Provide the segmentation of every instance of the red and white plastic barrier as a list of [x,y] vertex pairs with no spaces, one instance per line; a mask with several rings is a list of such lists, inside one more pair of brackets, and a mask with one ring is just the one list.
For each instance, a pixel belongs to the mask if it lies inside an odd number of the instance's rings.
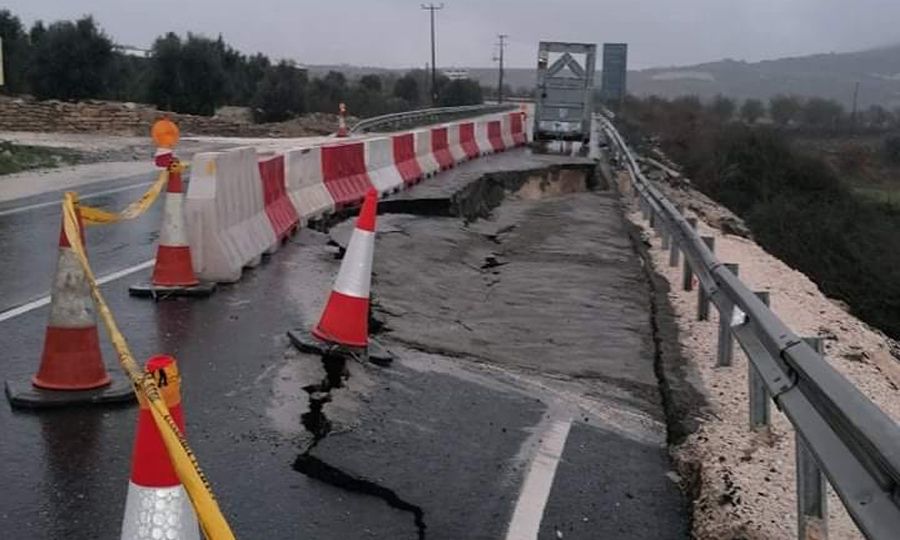
[[510,123],[510,130],[512,135],[512,139],[515,146],[522,146],[527,144],[527,134],[524,127],[526,119],[524,112],[515,112],[509,113]]
[[240,279],[243,267],[258,263],[260,256],[277,242],[277,237],[265,209],[263,189],[256,152],[254,148],[239,148],[223,152],[200,153],[194,157],[186,203],[186,218],[195,271],[202,280],[221,282],[234,282]]
[[456,123],[446,124],[448,135],[448,146],[453,159],[456,164],[462,163],[468,159],[466,151],[462,148],[461,141],[460,124]]
[[495,119],[487,121],[487,131],[488,141],[493,152],[501,152],[505,150],[505,146],[502,135],[502,126],[500,120]]
[[432,133],[430,129],[423,129],[415,132],[416,153],[421,169],[425,175],[430,176],[441,170],[441,166],[435,158],[432,146]]
[[387,137],[365,140],[366,168],[371,182],[380,195],[382,195],[398,191],[404,186],[404,180],[399,171],[395,161],[393,143],[392,139]]
[[449,149],[448,130],[446,126],[431,128],[432,153],[441,170],[446,170],[453,167],[455,163],[454,159]]
[[200,153],[194,157],[191,180],[185,202],[186,229],[195,272],[202,281],[237,282],[244,266],[256,264],[263,253],[270,252],[301,224],[335,211],[359,205],[371,189],[383,194],[398,190],[440,170],[448,169],[460,162],[525,144],[528,137],[522,114],[517,112],[428,128],[391,136],[298,149],[260,159],[253,148],[242,148],[221,152]]
[[277,240],[276,244],[269,249],[268,253],[273,253],[281,242],[287,239],[299,226],[300,219],[298,213],[287,195],[285,177],[285,160],[282,154],[261,159],[258,163],[259,171],[263,189],[264,207]]
[[458,127],[460,142],[460,146],[465,153],[468,160],[475,159],[479,157],[482,153],[475,138],[475,124],[472,122],[459,123]]
[[333,212],[335,208],[335,202],[325,185],[322,170],[321,147],[316,146],[287,151],[284,156],[287,192],[303,224],[311,220]]
[[475,120],[475,140],[482,156],[488,155],[493,153],[493,148],[488,135],[488,129],[489,121],[485,119]]
[[341,209],[355,206],[361,203],[369,189],[374,187],[371,182],[366,169],[365,158],[365,148],[363,142],[348,143],[328,145],[321,147],[323,180],[334,201],[336,208]]
[[401,177],[406,184],[412,184],[416,183],[424,178],[424,174],[416,155],[416,134],[411,132],[392,136],[393,148],[393,157]]
[[510,115],[504,114],[500,116],[501,124],[501,136],[505,149],[509,149],[517,147],[513,138],[511,126],[511,120]]

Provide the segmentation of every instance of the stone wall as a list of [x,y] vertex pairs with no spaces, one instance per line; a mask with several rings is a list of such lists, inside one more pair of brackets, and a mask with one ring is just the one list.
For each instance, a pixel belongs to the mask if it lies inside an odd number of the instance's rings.
[[258,137],[294,137],[329,133],[337,125],[333,115],[313,115],[309,118],[274,124],[255,124],[229,119],[158,111],[153,105],[92,100],[77,102],[64,102],[53,100],[39,101],[29,97],[0,96],[0,131],[60,132],[91,133],[118,135],[147,136],[153,122],[164,115],[172,119],[185,135],[204,135]]

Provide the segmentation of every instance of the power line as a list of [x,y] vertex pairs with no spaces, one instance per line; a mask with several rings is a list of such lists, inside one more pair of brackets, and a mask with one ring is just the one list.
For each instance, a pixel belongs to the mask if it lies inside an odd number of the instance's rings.
[[433,4],[422,4],[421,9],[430,11],[431,39],[431,96],[433,105],[437,103],[436,76],[436,63],[435,40],[435,12],[444,9],[444,4],[442,3],[436,6]]
[[507,45],[506,40],[509,36],[505,34],[498,34],[498,41],[497,45],[499,49],[499,56],[494,58],[499,61],[498,91],[497,93],[498,97],[498,103],[503,103],[503,92],[504,70],[504,50]]

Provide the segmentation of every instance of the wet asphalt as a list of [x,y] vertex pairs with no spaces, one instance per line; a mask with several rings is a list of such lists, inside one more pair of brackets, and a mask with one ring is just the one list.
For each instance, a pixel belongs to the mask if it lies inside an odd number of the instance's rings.
[[[384,325],[378,336],[398,357],[388,368],[352,360],[336,366],[292,349],[284,332],[315,323],[339,264],[325,234],[305,230],[235,285],[223,286],[210,299],[155,302],[129,298],[128,285],[149,279],[149,269],[107,284],[102,289],[137,359],[164,352],[175,355],[182,371],[187,436],[239,538],[504,538],[525,478],[550,420],[572,423],[541,522],[539,538],[687,538],[689,511],[671,476],[665,449],[665,422],[654,374],[648,288],[614,197],[607,193],[578,193],[537,200],[512,199],[483,219],[466,224],[460,217],[393,215],[380,218],[373,286],[376,316]],[[15,531],[14,538],[117,538],[127,485],[136,408],[132,406],[32,412],[14,410],[0,403],[0,530]],[[0,312],[47,293],[60,223],[56,205],[3,215],[5,209],[59,199],[51,194],[0,208]],[[153,257],[160,206],[139,221],[88,231],[88,247],[97,275],[126,268]],[[29,377],[37,367],[47,315],[46,306],[0,323],[0,379]],[[465,165],[422,184],[421,192],[493,170],[535,166],[525,154],[506,154]],[[120,209],[142,192],[138,189],[90,199],[89,203]],[[84,190],[94,192],[153,179],[130,178]],[[113,351],[104,343],[106,363],[115,370]]]

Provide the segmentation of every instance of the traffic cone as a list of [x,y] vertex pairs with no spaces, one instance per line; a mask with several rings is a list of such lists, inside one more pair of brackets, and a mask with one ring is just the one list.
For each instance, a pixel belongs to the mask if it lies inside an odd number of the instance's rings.
[[130,294],[134,296],[207,296],[214,291],[215,283],[201,283],[193,270],[190,246],[187,237],[183,208],[184,202],[184,185],[181,174],[183,168],[180,162],[173,154],[172,150],[167,148],[158,148],[154,160],[157,166],[169,168],[169,175],[164,202],[163,222],[161,228],[156,260],[150,284],[135,285],[129,288]]
[[325,342],[351,347],[364,348],[368,346],[368,322],[371,273],[374,250],[375,231],[377,207],[377,192],[371,188],[367,193],[330,296],[318,324],[312,329],[313,336]]
[[[7,396],[13,405],[25,407],[47,407],[83,403],[119,402],[133,400],[131,385],[123,375],[117,375],[114,380],[106,370],[101,354],[95,309],[87,277],[67,237],[62,226],[58,244],[59,251],[56,274],[51,289],[50,309],[40,366],[37,373],[28,381],[6,381]],[[84,234],[80,222],[80,214],[76,205],[82,242],[84,246]]]
[[[132,458],[132,469],[128,489],[121,534],[122,540],[143,539],[158,539],[200,540],[200,530],[195,512],[188,496],[177,476],[149,408],[149,404],[142,395]],[[184,433],[184,420],[180,394],[180,380],[176,362],[171,356],[155,356],[146,363],[146,371],[153,375],[173,419],[180,430]]]
[[347,128],[345,115],[347,109],[345,103],[339,103],[339,127],[336,136],[340,138],[348,137],[349,133]]

